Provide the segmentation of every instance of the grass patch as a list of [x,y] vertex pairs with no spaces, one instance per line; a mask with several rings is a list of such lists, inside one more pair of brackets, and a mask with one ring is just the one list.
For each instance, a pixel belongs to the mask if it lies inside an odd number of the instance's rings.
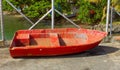
[[[11,40],[14,34],[17,30],[21,30],[28,29],[31,25],[29,22],[22,17],[18,17],[19,15],[18,16],[12,15],[4,15],[4,27],[5,39],[7,40]],[[51,21],[47,20],[45,22],[45,20],[41,22],[36,25],[33,29],[42,29],[51,28]],[[55,28],[62,28],[73,27],[71,28],[75,27],[75,26],[68,22],[64,22],[64,24],[62,21],[61,23],[55,24]]]
[[22,29],[27,29],[31,26],[29,22],[24,19],[23,18],[10,15],[5,15],[4,18],[4,27],[5,37],[7,40],[12,39],[13,36],[16,31]]

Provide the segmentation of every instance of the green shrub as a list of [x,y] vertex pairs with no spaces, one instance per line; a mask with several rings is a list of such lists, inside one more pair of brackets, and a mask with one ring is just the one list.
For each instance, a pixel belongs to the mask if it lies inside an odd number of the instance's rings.
[[106,0],[101,0],[100,2],[96,3],[89,2],[89,0],[85,1],[87,0],[80,0],[77,2],[77,6],[79,6],[78,16],[78,20],[79,20],[83,23],[87,23],[92,24],[99,23],[102,17],[103,13],[103,8],[107,5],[106,2],[107,4]]
[[[22,12],[28,17],[32,19],[38,19],[39,18],[49,10],[50,10],[51,6],[51,0],[8,0],[12,3],[14,4],[12,5],[15,5],[17,9],[21,10],[21,12]],[[69,7],[70,3],[66,0],[55,0],[55,8],[60,11],[65,13],[69,13],[70,9],[70,5]],[[5,10],[10,11],[14,11],[14,10],[8,3],[7,4],[5,0],[3,0],[4,11]],[[56,13],[56,17],[59,17],[58,13],[57,15]],[[48,16],[50,17],[50,13]]]
[[[76,0],[78,1],[74,0],[55,0],[55,8],[61,12],[62,12],[66,14],[71,14],[71,6],[70,1],[75,1],[74,4],[76,3],[76,6],[79,7],[78,15],[77,18],[83,23],[88,23],[90,24],[99,23],[103,14],[103,9],[106,5],[107,4],[107,0],[100,0],[96,1],[92,0]],[[51,6],[51,0],[8,0],[11,2],[19,9],[28,17],[36,21],[38,19],[49,10],[50,10]],[[5,10],[12,11],[14,10],[9,4],[4,1],[6,0],[3,0],[3,9]],[[57,14],[54,16],[59,18],[60,15]],[[51,15],[52,14],[47,15],[50,17]],[[98,2],[99,1],[101,2]],[[96,2],[98,3],[95,3]]]

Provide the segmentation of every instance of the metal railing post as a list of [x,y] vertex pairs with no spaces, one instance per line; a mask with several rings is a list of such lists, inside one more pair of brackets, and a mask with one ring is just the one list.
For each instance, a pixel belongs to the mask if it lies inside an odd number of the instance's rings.
[[5,40],[4,35],[4,24],[2,23],[4,23],[3,19],[3,15],[2,6],[2,0],[0,0],[0,12],[1,24],[1,33],[2,41],[4,41]]
[[113,16],[113,7],[111,7],[111,11],[110,22],[110,36],[112,36],[112,28]]
[[106,32],[108,32],[109,20],[110,8],[110,0],[108,0],[107,3],[107,9],[106,22]]
[[51,21],[52,19],[51,24],[51,29],[54,29],[54,0],[51,0],[52,4],[52,12]]

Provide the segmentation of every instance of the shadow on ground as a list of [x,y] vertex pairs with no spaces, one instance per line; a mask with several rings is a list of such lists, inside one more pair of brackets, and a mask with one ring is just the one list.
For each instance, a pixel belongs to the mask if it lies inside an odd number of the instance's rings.
[[[66,55],[58,56],[52,56],[48,57],[48,55],[46,58],[46,56],[32,57],[19,57],[23,59],[37,59],[44,58],[42,59],[56,58],[71,58],[82,57],[86,57],[99,56],[106,55],[112,53],[113,53],[119,50],[119,48],[112,47],[110,46],[106,46],[100,45],[92,49],[81,53],[73,54]],[[19,59],[19,58],[15,58],[15,59]]]

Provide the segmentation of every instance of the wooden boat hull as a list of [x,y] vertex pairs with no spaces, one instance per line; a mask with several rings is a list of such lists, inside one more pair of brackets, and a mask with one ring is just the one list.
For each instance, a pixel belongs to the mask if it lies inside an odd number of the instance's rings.
[[50,56],[63,55],[68,54],[79,53],[93,48],[97,46],[102,40],[106,35],[106,33],[104,32],[99,31],[95,30],[84,29],[68,28],[61,28],[57,29],[53,29],[55,30],[50,29],[46,29],[30,30],[20,30],[16,32],[12,41],[10,48],[10,53],[12,57],[16,57],[33,56]]

